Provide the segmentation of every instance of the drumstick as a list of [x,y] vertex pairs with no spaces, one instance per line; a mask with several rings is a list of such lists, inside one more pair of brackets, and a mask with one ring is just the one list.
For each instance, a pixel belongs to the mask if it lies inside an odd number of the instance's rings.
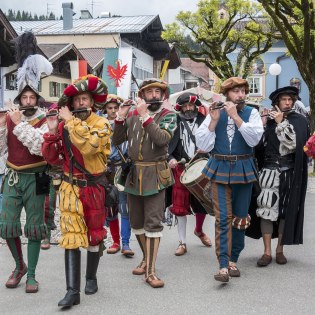
[[177,164],[183,164],[183,166],[186,162],[186,160],[187,159],[183,158],[179,161],[177,161]]
[[189,161],[187,164],[188,167],[190,164],[196,157],[199,153],[198,150],[194,155]]

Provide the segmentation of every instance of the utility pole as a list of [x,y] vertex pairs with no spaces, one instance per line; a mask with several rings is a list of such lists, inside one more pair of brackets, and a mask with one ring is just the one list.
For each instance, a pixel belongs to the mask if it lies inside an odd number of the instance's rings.
[[46,15],[48,19],[51,11],[52,12],[53,12],[52,8],[51,10],[50,7],[55,5],[56,4],[51,4],[47,3],[47,9],[46,13],[47,11]]
[[93,19],[94,17],[94,6],[97,5],[95,6],[100,5],[101,5],[101,2],[97,2],[93,0],[92,0],[90,4],[88,5],[91,5],[91,11]]

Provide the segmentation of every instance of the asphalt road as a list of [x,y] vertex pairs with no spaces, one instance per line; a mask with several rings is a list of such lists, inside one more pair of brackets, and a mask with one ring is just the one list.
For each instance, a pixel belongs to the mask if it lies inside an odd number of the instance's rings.
[[[98,274],[99,292],[92,296],[84,295],[84,278],[86,253],[82,250],[82,283],[81,304],[65,312],[71,314],[158,314],[314,314],[315,306],[314,292],[315,242],[315,231],[314,227],[315,217],[315,182],[311,181],[307,195],[304,231],[304,246],[289,246],[284,249],[289,262],[282,266],[274,262],[266,268],[256,268],[256,261],[261,256],[263,248],[262,241],[246,238],[246,245],[238,264],[241,271],[241,279],[232,278],[227,285],[216,282],[213,278],[218,269],[214,248],[205,248],[193,234],[194,224],[194,217],[190,216],[188,221],[187,234],[188,254],[177,258],[173,253],[177,246],[177,229],[165,227],[157,263],[158,276],[167,283],[163,289],[153,289],[146,284],[142,276],[133,276],[131,271],[141,259],[140,251],[133,236],[131,246],[136,252],[135,257],[130,259],[124,257],[119,253],[115,255],[105,254],[101,261]],[[25,294],[25,277],[17,289],[7,289],[4,285],[14,265],[7,247],[0,245],[0,314],[53,314],[64,313],[57,306],[58,301],[65,295],[65,285],[63,255],[63,250],[54,245],[49,251],[41,252],[37,272],[37,279],[40,283],[40,291],[36,294]],[[214,217],[207,217],[204,227],[206,232],[214,239]],[[25,244],[23,250],[26,255]]]

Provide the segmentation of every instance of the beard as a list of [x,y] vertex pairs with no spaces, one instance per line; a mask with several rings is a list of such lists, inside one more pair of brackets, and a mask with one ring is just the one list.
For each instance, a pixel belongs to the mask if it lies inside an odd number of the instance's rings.
[[85,120],[90,116],[91,112],[92,111],[85,111],[77,113],[76,113],[73,115],[77,118],[78,118],[83,121]]
[[151,112],[155,112],[159,110],[162,105],[161,103],[152,103],[154,104],[150,104],[148,107],[148,110]]
[[31,117],[32,116],[36,113],[37,109],[35,108],[36,109],[32,108],[31,108],[29,109],[23,110],[23,115],[27,117]]
[[191,120],[195,118],[197,116],[198,112],[197,108],[194,110],[187,110],[184,112],[180,112],[180,116],[186,120]]
[[162,105],[161,100],[162,99],[154,98],[150,100],[144,99],[146,102],[150,102],[150,105],[148,105],[148,110],[151,112],[155,112],[159,110]]

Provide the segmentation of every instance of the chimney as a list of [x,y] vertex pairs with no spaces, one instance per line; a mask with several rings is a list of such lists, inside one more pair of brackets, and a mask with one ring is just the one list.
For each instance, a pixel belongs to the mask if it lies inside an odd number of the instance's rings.
[[62,3],[63,13],[63,29],[65,30],[69,30],[73,28],[73,15],[75,15],[75,14],[72,9],[73,9],[73,3],[71,2],[69,3]]

